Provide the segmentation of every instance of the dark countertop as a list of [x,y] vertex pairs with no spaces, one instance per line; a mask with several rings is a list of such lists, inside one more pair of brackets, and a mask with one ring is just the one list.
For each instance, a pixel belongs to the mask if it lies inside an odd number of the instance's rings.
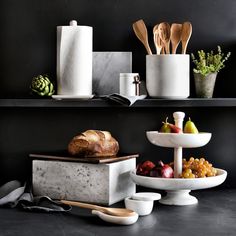
[[[74,235],[78,236],[103,235],[120,235],[150,236],[154,235],[163,236],[173,235],[176,236],[180,235],[182,236],[187,235],[196,236],[205,235],[209,236],[226,235],[236,235],[236,189],[215,189],[211,190],[192,191],[192,194],[198,198],[199,204],[188,206],[172,206],[162,205],[156,201],[152,214],[148,216],[139,217],[138,221],[134,225],[126,226],[114,225],[104,222],[95,216],[90,214],[90,210],[77,208],[74,207],[72,211],[67,213],[41,213],[25,212],[18,209],[12,209],[0,208],[0,236],[49,236],[70,236]],[[123,206],[123,202],[118,204],[113,205],[113,207]]]

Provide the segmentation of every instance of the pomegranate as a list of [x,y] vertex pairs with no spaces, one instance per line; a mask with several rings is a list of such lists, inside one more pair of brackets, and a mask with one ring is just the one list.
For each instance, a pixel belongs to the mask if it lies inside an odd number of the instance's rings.
[[165,164],[161,161],[160,160],[158,164],[161,166],[161,177],[164,178],[173,178],[174,176],[174,172],[171,166],[167,164]]
[[150,172],[155,166],[155,164],[151,161],[147,160],[147,161],[142,162],[139,164],[138,164],[136,173],[139,175],[149,176]]
[[161,168],[159,167],[154,167],[150,172],[150,177],[161,177]]

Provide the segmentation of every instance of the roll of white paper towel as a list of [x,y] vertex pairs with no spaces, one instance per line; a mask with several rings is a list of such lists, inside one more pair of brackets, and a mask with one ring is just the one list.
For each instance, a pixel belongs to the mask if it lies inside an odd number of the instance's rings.
[[89,26],[81,26],[77,25],[77,21],[71,21],[69,26],[58,26],[57,29],[57,95],[66,95],[85,96],[92,95],[92,54],[93,32],[93,28]]

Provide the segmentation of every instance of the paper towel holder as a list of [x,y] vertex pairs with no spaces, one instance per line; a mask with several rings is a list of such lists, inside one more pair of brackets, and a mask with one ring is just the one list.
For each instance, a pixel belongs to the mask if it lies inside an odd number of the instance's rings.
[[69,23],[70,26],[77,26],[77,21],[75,20],[71,20]]
[[57,29],[57,91],[58,95],[77,96],[92,96],[92,38],[93,28],[89,26],[78,26],[76,20],[71,20],[67,26],[58,26]]

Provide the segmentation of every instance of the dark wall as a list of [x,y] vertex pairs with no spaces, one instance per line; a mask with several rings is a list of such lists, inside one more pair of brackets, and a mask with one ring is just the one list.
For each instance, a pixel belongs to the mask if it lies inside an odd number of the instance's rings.
[[[145,78],[145,52],[144,48],[134,35],[131,24],[142,17],[148,26],[151,45],[154,51],[151,32],[154,25],[162,21],[175,22],[191,21],[193,26],[193,34],[187,51],[195,53],[197,49],[215,49],[217,45],[221,45],[224,51],[232,51],[232,56],[218,76],[215,93],[215,97],[236,97],[236,82],[235,78],[236,66],[236,0],[207,0],[203,1],[171,0],[98,0],[36,0],[1,0],[0,7],[1,36],[0,41],[0,74],[1,98],[29,97],[28,86],[33,76],[42,73],[49,73],[55,81],[56,66],[56,25],[66,25],[73,18],[81,24],[94,26],[94,51],[133,51],[133,71],[141,73],[142,77]],[[110,130],[119,141],[122,151],[140,153],[140,159],[159,159],[171,161],[173,156],[172,150],[160,148],[150,144],[145,137],[145,131],[158,129],[162,121],[167,116],[171,117],[173,112],[181,109],[161,108],[133,108],[59,109],[55,108],[29,109],[10,109],[1,109],[0,122],[0,183],[14,178],[27,179],[30,174],[30,163],[28,156],[29,152],[63,150],[72,136],[85,129],[102,129]],[[235,154],[236,126],[235,128],[236,108],[187,108],[182,110],[196,122],[200,130],[205,130],[213,133],[213,137],[209,145],[199,149],[183,150],[186,156],[204,156],[217,166],[229,171],[229,175],[224,186],[236,187],[236,174],[233,168],[236,164]],[[195,96],[193,84],[191,82],[191,96]]]
[[[207,0],[203,1],[171,0],[109,0],[54,0],[50,1],[46,0],[1,0],[0,7],[0,18],[1,26],[0,49],[1,54],[0,61],[1,96],[28,96],[28,86],[33,76],[42,73],[49,73],[55,80],[56,60],[56,26],[61,25],[67,25],[71,19],[76,19],[80,24],[93,26],[94,32],[94,51],[133,51],[133,71],[140,72],[145,78],[145,49],[135,36],[132,30],[132,23],[142,17],[148,26],[150,42],[154,51],[154,46],[152,43],[152,28],[155,24],[163,21],[167,21],[171,23],[178,22],[191,21],[193,26],[193,34],[189,46],[188,52],[196,52],[197,49],[216,49],[216,45],[221,45],[225,51],[231,50],[233,54],[225,69],[220,72],[217,83],[215,96],[220,97],[235,97],[236,80],[234,80],[236,55],[236,45],[235,41],[236,37],[236,2],[233,0]],[[194,96],[194,89],[192,84],[191,89],[192,96]]]
[[[140,155],[136,162],[149,159],[155,161],[162,160],[167,163],[173,161],[173,149],[154,146],[146,139],[146,131],[159,129],[162,121],[168,116],[170,121],[172,121],[172,113],[180,108],[159,109],[147,108],[131,108],[125,107],[121,108],[83,108],[79,109],[75,108],[62,109],[58,108],[37,108],[2,109],[0,119],[0,142],[1,146],[0,151],[0,181],[8,180],[14,178],[27,179],[31,171],[30,164],[29,153],[41,152],[48,153],[62,151],[66,150],[68,141],[80,131],[90,128],[94,129],[109,130],[119,141],[120,147],[120,151],[126,153],[139,153]],[[208,145],[200,148],[188,149],[184,149],[183,154],[186,159],[192,156],[196,158],[204,157],[219,168],[225,169],[230,173],[224,186],[236,187],[236,174],[235,170],[236,162],[235,158],[236,148],[235,142],[236,138],[236,128],[231,125],[235,123],[236,109],[225,108],[221,108],[220,113],[218,108],[199,108],[181,108],[181,111],[183,111],[195,121],[200,131],[212,132],[212,138]]]

